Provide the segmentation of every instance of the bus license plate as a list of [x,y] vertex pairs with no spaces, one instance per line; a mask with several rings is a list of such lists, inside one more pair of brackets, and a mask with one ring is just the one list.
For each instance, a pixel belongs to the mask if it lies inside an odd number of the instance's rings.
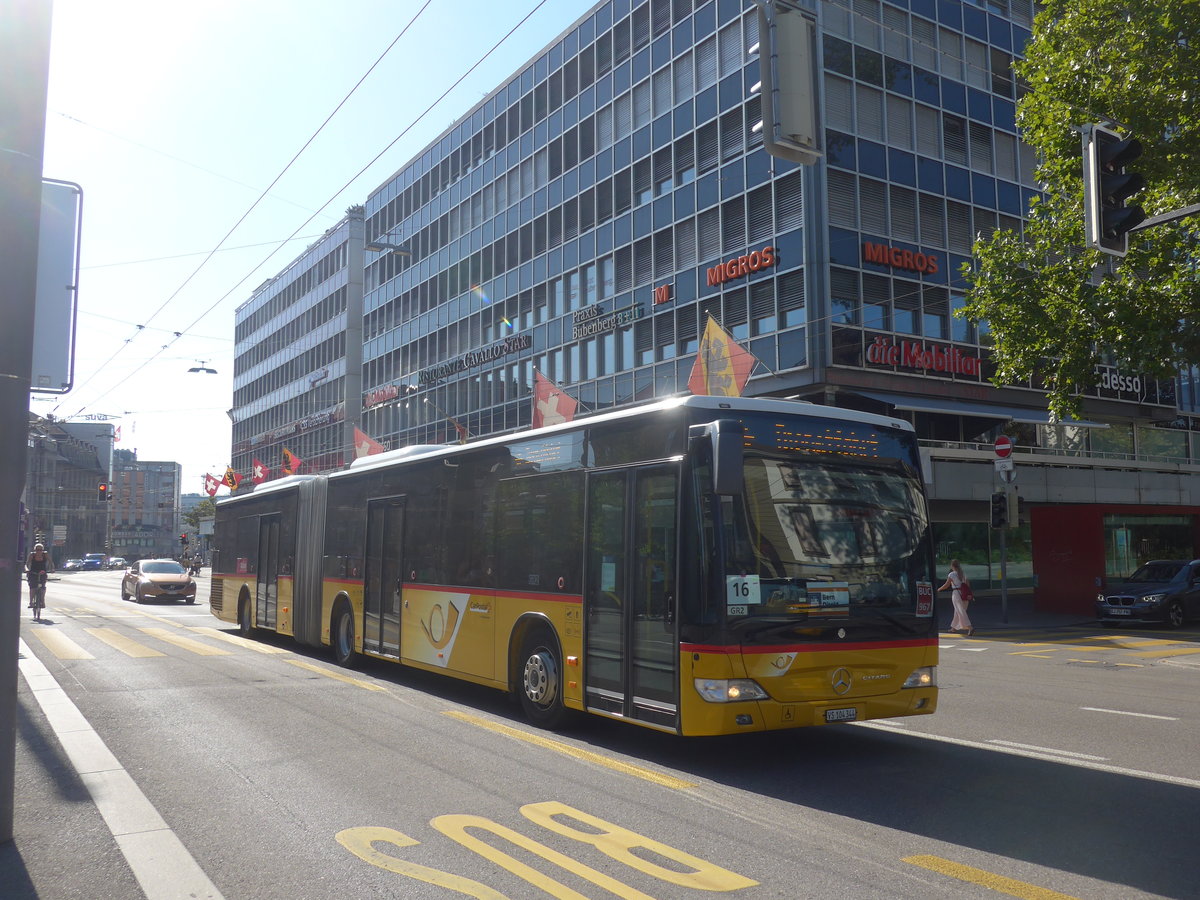
[[857,719],[857,709],[853,708],[828,709],[825,713],[825,722],[833,722],[852,721]]

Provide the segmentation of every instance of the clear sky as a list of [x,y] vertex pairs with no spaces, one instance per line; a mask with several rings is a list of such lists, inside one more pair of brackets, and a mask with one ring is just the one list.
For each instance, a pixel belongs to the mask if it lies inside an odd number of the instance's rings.
[[[198,3],[133,0],[55,0],[43,176],[78,183],[83,188],[82,253],[74,390],[62,396],[32,395],[32,410],[70,420],[105,413],[122,432],[118,448],[135,449],[141,460],[175,460],[183,465],[183,494],[201,491],[205,472],[221,475],[230,459],[234,311],[258,285],[273,276],[471,107],[592,7],[592,0],[301,0],[208,0]],[[419,119],[430,104],[528,15],[529,19],[430,113]],[[356,91],[355,86],[404,28],[408,29]],[[202,363],[219,374],[188,374]],[[319,128],[320,132],[294,163],[288,164]]]

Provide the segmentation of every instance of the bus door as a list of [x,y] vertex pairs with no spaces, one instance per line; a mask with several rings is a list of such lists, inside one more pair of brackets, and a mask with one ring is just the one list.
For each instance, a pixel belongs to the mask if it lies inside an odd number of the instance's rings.
[[404,521],[404,496],[369,501],[365,561],[363,646],[365,651],[398,658],[400,650],[400,600],[402,585],[401,551]]
[[658,466],[590,474],[588,482],[588,517],[584,603],[586,704],[589,709],[675,728],[677,720],[678,653],[676,628],[677,524],[678,469]]
[[259,627],[275,628],[277,624],[278,582],[280,560],[279,543],[281,520],[281,514],[259,516],[258,565],[256,576],[256,622]]

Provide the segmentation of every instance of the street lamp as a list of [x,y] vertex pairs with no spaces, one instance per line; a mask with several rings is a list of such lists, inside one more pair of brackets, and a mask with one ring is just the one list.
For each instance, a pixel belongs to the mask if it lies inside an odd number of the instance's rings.
[[411,257],[412,253],[406,246],[391,243],[380,240],[367,242],[364,246],[364,250],[378,252],[389,251],[397,255],[406,256]]
[[204,360],[198,361],[200,365],[191,367],[187,371],[191,373],[218,374],[216,370],[207,366]]

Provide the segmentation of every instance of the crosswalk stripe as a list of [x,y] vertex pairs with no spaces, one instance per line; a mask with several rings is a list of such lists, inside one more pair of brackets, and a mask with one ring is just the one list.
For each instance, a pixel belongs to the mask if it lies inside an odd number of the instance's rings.
[[31,631],[47,648],[57,659],[94,659],[94,656],[70,638],[58,631],[43,629],[39,629]]
[[141,627],[140,631],[175,645],[199,655],[229,655],[230,651],[220,648],[215,648],[175,633],[166,628],[148,627]]
[[111,628],[87,628],[87,632],[117,650],[133,658],[161,657],[167,655],[159,651],[141,643]]
[[284,648],[276,647],[247,639],[237,635],[232,635],[208,626],[189,626],[189,630],[207,637],[213,638],[227,642],[239,647],[265,654],[283,654],[291,652]]

